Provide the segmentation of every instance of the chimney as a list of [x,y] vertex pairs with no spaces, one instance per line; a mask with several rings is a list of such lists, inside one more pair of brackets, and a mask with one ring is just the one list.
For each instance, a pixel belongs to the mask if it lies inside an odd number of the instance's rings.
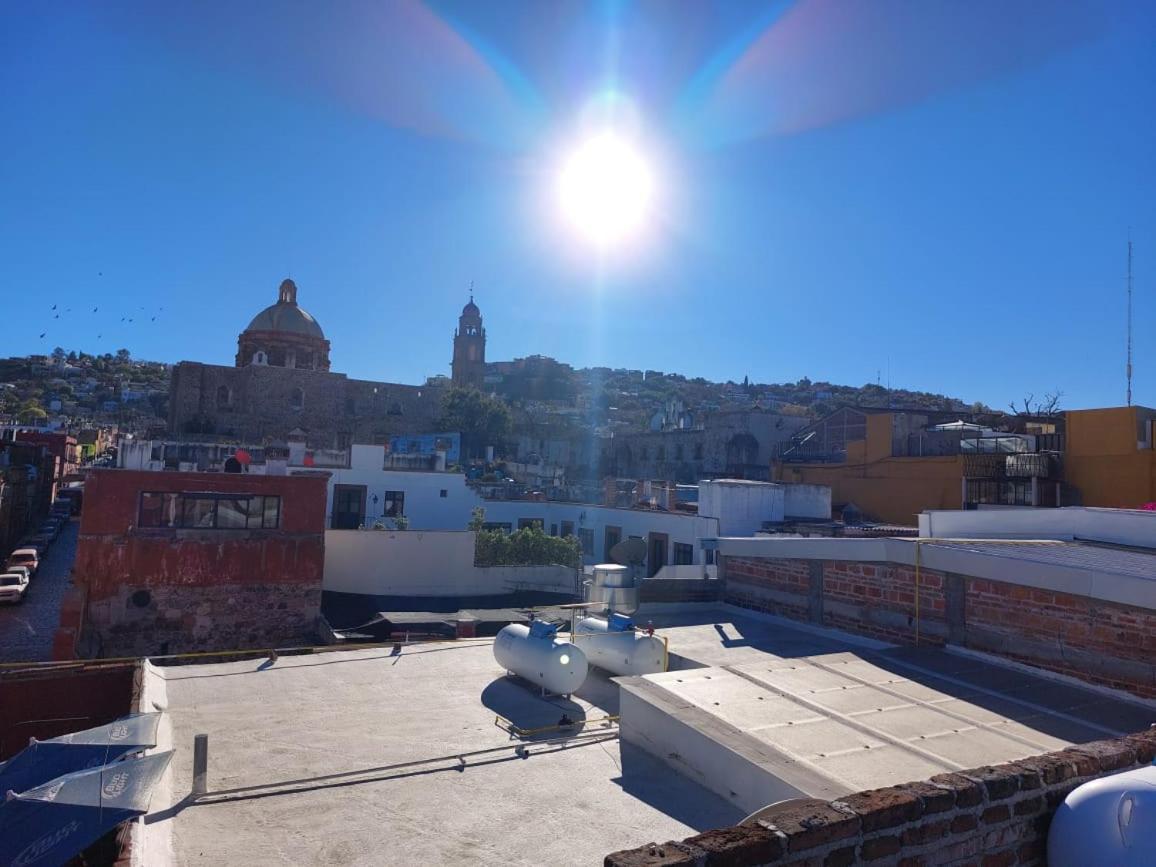
[[611,476],[606,476],[603,481],[603,491],[602,500],[604,505],[613,507],[617,505],[617,481],[615,477]]

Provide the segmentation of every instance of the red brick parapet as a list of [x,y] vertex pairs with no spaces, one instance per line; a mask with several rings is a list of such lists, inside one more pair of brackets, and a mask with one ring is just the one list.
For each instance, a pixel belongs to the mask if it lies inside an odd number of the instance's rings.
[[967,863],[990,865],[1044,865],[1048,827],[1056,809],[1073,789],[1088,780],[1151,763],[1156,756],[1156,729],[1115,739],[1098,741],[1018,761],[935,776],[929,780],[852,794],[837,800],[798,799],[765,809],[749,824],[708,831],[677,842],[655,843],[606,855],[605,867],[754,867],[758,865],[844,865],[873,862],[911,866]]

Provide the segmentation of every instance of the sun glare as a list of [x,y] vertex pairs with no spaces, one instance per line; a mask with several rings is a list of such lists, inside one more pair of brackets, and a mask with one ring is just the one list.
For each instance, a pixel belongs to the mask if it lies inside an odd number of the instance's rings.
[[601,245],[612,245],[625,240],[636,233],[644,224],[649,212],[653,191],[653,180],[649,166],[632,144],[612,133],[603,133],[586,140],[569,155],[559,176],[558,191],[561,208],[568,222],[586,238]]

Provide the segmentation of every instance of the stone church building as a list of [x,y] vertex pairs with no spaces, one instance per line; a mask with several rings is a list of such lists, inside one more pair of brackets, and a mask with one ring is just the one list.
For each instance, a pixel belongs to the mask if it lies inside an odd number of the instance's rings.
[[[251,444],[284,442],[290,434],[303,435],[309,448],[345,448],[354,443],[386,443],[391,435],[433,432],[440,410],[442,388],[356,380],[330,370],[330,344],[317,320],[297,303],[297,286],[288,278],[280,285],[277,301],[257,314],[238,338],[234,367],[183,361],[172,369],[168,423],[170,436],[223,439]],[[461,329],[470,343],[464,346],[467,371],[476,358],[484,359],[484,333],[477,307],[471,302],[463,312]],[[455,371],[457,375],[458,344],[455,340]]]

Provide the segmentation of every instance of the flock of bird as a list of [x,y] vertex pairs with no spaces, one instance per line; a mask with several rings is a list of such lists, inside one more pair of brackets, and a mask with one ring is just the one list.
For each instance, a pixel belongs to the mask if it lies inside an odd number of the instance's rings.
[[[144,306],[138,306],[137,311],[132,313],[124,313],[120,317],[119,322],[125,324],[134,324],[139,320],[143,322],[155,323],[164,311],[165,307],[159,307],[154,310],[148,309]],[[49,310],[52,320],[59,320],[72,312],[73,307],[63,307],[59,304],[53,303]],[[39,339],[46,339],[51,331],[47,326],[39,335]],[[94,305],[90,315],[100,314],[101,305]],[[103,333],[97,333],[95,339],[99,340],[103,338]],[[102,272],[97,276],[103,276]]]

